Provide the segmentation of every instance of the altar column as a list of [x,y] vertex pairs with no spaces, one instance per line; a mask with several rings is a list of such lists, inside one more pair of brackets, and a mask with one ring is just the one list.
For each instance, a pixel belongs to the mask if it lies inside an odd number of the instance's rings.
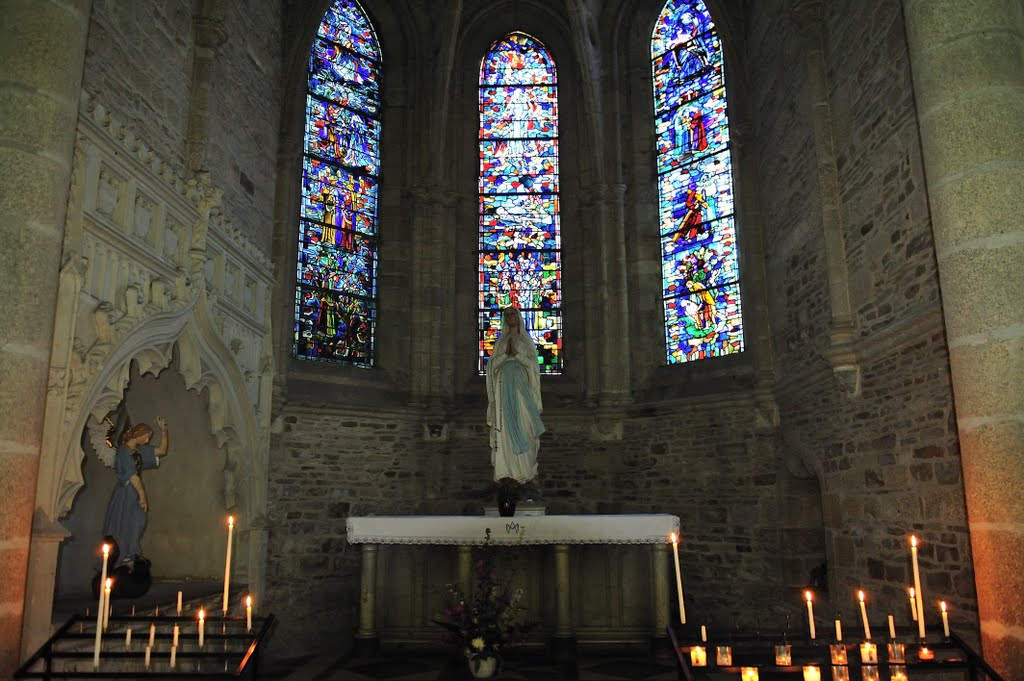
[[377,563],[378,544],[362,544],[362,562],[360,596],[359,628],[355,636],[356,654],[363,656],[372,656],[378,652],[380,643],[376,630],[375,613],[376,561]]
[[555,544],[554,549],[556,588],[556,625],[551,645],[552,656],[557,658],[575,656],[576,641],[571,616],[570,546],[565,544]]
[[654,629],[652,633],[652,638],[656,648],[661,647],[657,645],[668,638],[669,613],[668,565],[669,560],[667,543],[652,544],[652,592],[654,619]]
[[[17,666],[23,632],[31,530],[35,508],[47,385],[57,384],[64,376],[48,376],[60,266],[72,165],[73,148],[91,4],[89,0],[54,2],[14,0],[4,3],[0,60],[5,65],[0,108],[3,131],[0,135],[0,185],[4,190],[0,199],[0,249],[5,276],[0,281],[0,297],[5,303],[5,320],[0,336],[0,383],[4,387],[0,408],[4,416],[0,430],[0,477],[6,486],[0,500],[0,563],[5,566],[4,587],[0,593],[0,678],[10,678]],[[53,549],[57,544],[46,540],[46,546]]]
[[1021,218],[1024,211],[1024,96],[1024,21],[1019,0],[903,0],[904,12],[948,344],[984,657],[1005,678],[1024,678],[1024,574],[1017,564],[1024,551],[1024,467],[1020,458],[1024,445],[1024,301],[1021,291],[1024,235]]

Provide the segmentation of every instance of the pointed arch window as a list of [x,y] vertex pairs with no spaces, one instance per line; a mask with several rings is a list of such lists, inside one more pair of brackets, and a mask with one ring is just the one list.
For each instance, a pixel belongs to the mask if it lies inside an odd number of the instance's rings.
[[380,123],[380,49],[368,17],[355,0],[335,0],[323,16],[310,52],[307,97],[295,291],[294,356],[301,359],[328,361],[370,367],[374,362],[374,333],[377,305],[376,276],[378,221],[377,217]]
[[558,109],[556,69],[550,53],[536,38],[514,31],[494,43],[482,61],[479,84],[479,210],[478,369],[482,374],[500,328],[500,310],[511,305],[521,309],[528,331],[538,346],[542,374],[561,373],[562,323],[561,274],[559,226],[558,137]]
[[674,364],[741,352],[744,346],[730,148],[722,46],[710,14],[702,0],[668,0],[657,20],[651,40],[659,194],[659,215],[667,362]]

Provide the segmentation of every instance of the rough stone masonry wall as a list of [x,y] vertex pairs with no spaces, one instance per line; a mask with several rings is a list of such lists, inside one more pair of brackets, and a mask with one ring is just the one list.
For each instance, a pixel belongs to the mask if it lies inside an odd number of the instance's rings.
[[[546,433],[541,440],[540,468],[548,514],[678,513],[684,537],[681,559],[694,613],[731,628],[753,602],[778,612],[778,628],[783,626],[784,595],[805,583],[810,569],[823,561],[824,549],[816,483],[791,477],[777,454],[772,421],[747,396],[622,413],[623,439],[602,442],[590,438],[595,415],[576,409],[555,409],[545,412]],[[401,410],[371,413],[290,406],[273,438],[269,487],[271,533],[268,572],[268,605],[282,620],[274,645],[290,651],[349,641],[356,625],[359,585],[360,549],[345,542],[345,521],[350,514],[480,514],[483,504],[493,501],[487,431],[479,404],[451,416],[447,440],[425,438],[419,414]],[[794,616],[800,600],[793,599]]]
[[821,353],[828,348],[829,301],[818,192],[805,64],[799,41],[768,40],[767,36],[799,35],[778,2],[751,6],[751,62],[769,65],[755,92],[761,148],[761,196],[765,226],[769,286],[781,294],[770,302],[779,379],[778,391],[784,446],[798,453],[820,477],[835,610],[854,616],[856,588],[864,587],[873,597],[878,616],[893,611],[899,624],[909,624],[905,587],[912,579],[906,536],[915,531],[927,541],[920,554],[931,622],[937,624],[936,603],[941,597],[953,603],[955,625],[973,630],[976,607],[945,340],[900,5],[886,0],[828,3],[827,61],[851,296],[861,335],[862,394],[848,397],[833,380]]
[[[264,252],[270,251],[280,107],[280,2],[261,2],[257,12],[245,0],[232,0],[224,6],[223,26],[227,41],[216,49],[212,70],[206,144],[206,162],[213,184],[224,191],[221,211]],[[186,174],[186,141],[192,92],[194,36],[191,3],[150,0],[116,0],[93,3],[82,87],[140,136],[159,156]]]

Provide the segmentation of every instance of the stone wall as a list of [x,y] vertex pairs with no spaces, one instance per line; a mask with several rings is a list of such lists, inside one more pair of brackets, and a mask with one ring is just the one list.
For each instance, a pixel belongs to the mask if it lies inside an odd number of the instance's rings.
[[751,6],[751,60],[768,66],[755,91],[766,241],[768,280],[780,295],[769,299],[779,374],[778,396],[784,443],[821,479],[830,579],[837,611],[855,615],[855,590],[863,586],[875,600],[878,612],[895,612],[897,623],[909,624],[905,586],[911,582],[908,536],[915,532],[924,539],[922,566],[929,617],[936,624],[938,599],[952,602],[954,625],[974,629],[976,604],[945,339],[900,4],[882,1],[828,3],[826,55],[850,291],[860,337],[855,349],[861,370],[861,393],[851,395],[834,380],[823,356],[829,345],[830,303],[826,283],[831,274],[825,257],[805,61],[798,41],[771,41],[766,37],[798,33],[780,2]]
[[[776,449],[771,411],[747,396],[688,404],[603,414],[599,423],[591,412],[557,408],[544,413],[548,432],[542,437],[541,466],[545,500],[550,514],[637,513],[673,513],[681,517],[683,570],[693,614],[727,627],[746,619],[751,602],[777,614],[780,629],[784,613],[798,614],[800,602],[794,595],[825,557],[816,481],[792,475]],[[473,405],[452,414],[441,437],[431,438],[420,416],[410,409],[371,413],[297,406],[286,408],[272,444],[270,494],[269,608],[283,620],[275,641],[312,649],[319,643],[349,641],[357,621],[360,549],[345,542],[345,520],[350,515],[385,514],[477,514],[493,499],[487,434],[482,412]],[[621,428],[621,440],[607,437]],[[583,594],[578,608],[595,594]]]

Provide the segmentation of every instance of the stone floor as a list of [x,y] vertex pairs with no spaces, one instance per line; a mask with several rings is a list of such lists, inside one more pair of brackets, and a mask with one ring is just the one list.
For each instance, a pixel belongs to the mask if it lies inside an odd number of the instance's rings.
[[[278,661],[261,673],[261,679],[282,681],[470,681],[471,677],[464,659],[450,655],[401,652],[370,658],[302,658]],[[509,654],[496,680],[504,681],[675,681],[678,677],[677,670],[670,659],[658,660],[642,654],[589,652],[582,649],[576,660],[567,663],[550,660],[541,653]]]

